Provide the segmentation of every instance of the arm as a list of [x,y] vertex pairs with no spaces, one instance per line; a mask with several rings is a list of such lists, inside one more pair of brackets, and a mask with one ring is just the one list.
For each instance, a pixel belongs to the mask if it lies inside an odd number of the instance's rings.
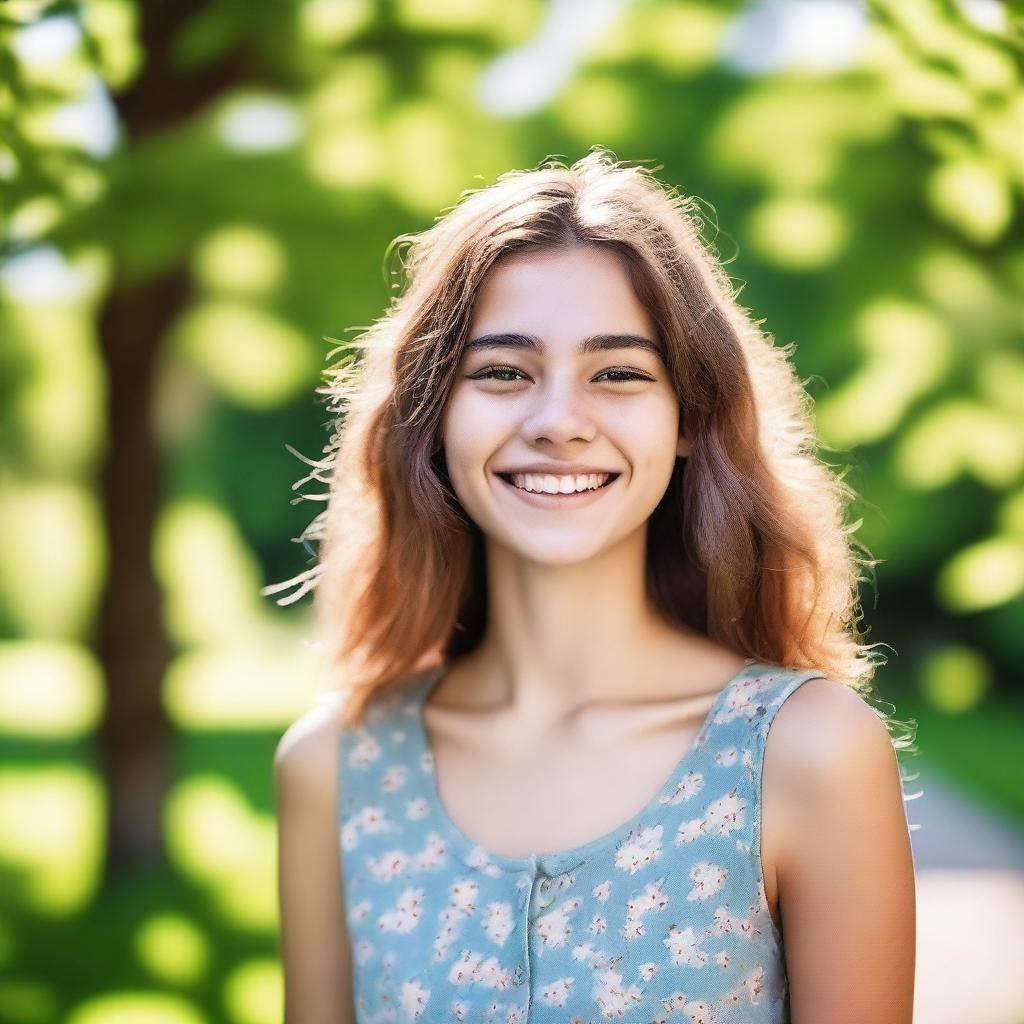
[[351,954],[341,880],[336,801],[339,730],[326,707],[318,706],[291,725],[278,743],[274,763],[278,833],[278,877],[282,959],[285,987],[285,1024],[355,1024],[351,970]]
[[915,968],[916,918],[914,864],[896,755],[884,722],[856,692],[827,678],[805,682],[777,711],[765,750],[764,780],[778,794],[777,851],[775,862],[793,1024],[857,1024],[869,1020],[877,1024],[911,1024]]

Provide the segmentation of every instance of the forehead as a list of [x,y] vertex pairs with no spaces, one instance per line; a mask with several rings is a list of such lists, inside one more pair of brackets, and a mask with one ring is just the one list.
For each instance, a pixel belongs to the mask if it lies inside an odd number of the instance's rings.
[[474,303],[470,329],[472,335],[497,331],[515,331],[535,335],[551,346],[575,345],[579,338],[598,333],[633,333],[655,338],[655,327],[649,315],[634,293],[624,266],[616,253],[595,247],[578,248],[512,256],[498,263],[485,277]]

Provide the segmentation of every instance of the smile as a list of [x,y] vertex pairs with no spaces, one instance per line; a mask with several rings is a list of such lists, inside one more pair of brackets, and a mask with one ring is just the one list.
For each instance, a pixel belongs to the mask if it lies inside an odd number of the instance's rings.
[[567,476],[558,476],[547,474],[508,474],[498,473],[498,477],[520,498],[531,504],[549,508],[581,505],[597,499],[619,478],[620,473],[609,473]]

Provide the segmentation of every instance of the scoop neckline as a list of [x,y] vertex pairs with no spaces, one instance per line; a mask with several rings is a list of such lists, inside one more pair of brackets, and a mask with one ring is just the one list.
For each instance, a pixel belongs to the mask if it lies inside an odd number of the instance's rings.
[[412,713],[419,756],[429,756],[430,770],[426,773],[431,818],[468,863],[485,862],[511,872],[536,871],[549,875],[560,874],[578,867],[612,845],[621,841],[633,830],[660,811],[662,794],[671,792],[702,754],[715,717],[730,691],[753,669],[764,669],[766,664],[747,657],[743,666],[718,692],[690,746],[682,755],[643,807],[627,820],[591,840],[567,849],[532,854],[521,857],[513,857],[495,852],[468,836],[450,817],[441,799],[432,747],[425,723],[424,706],[429,695],[443,678],[448,666],[443,664],[429,671],[414,694]]

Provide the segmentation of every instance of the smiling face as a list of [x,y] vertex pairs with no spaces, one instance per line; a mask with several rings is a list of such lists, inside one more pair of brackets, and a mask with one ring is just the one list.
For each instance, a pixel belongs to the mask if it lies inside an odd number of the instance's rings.
[[[689,443],[680,433],[679,401],[659,352],[660,344],[651,318],[635,296],[623,265],[614,253],[592,246],[509,257],[491,270],[477,295],[466,345],[441,426],[449,477],[464,510],[490,540],[542,564],[566,564],[584,561],[641,530],[666,491],[677,456],[689,453]],[[559,491],[606,482],[600,489],[574,494],[533,494],[521,487],[554,489],[553,475]]]

